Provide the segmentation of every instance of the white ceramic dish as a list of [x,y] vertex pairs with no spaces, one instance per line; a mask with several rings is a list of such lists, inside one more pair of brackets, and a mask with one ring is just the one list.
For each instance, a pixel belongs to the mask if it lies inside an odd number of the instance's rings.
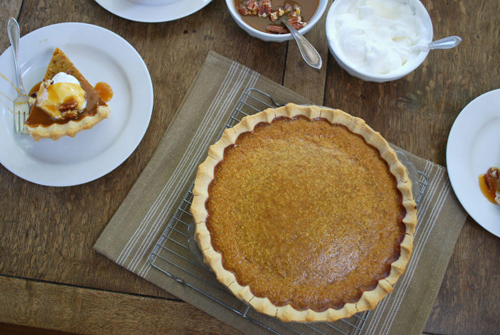
[[479,176],[493,166],[500,167],[500,88],[482,95],[471,102],[466,106],[456,119],[450,132],[447,147],[447,166],[450,179],[454,191],[462,205],[471,217],[483,227],[494,235],[500,237],[500,207],[493,204],[486,199],[479,188]]
[[150,23],[172,21],[188,16],[198,11],[211,2],[211,0],[95,0],[97,3],[110,12],[120,17],[133,21]]
[[24,85],[28,90],[42,79],[55,47],[62,49],[92,85],[102,81],[108,83],[114,91],[113,99],[108,103],[111,108],[110,118],[104,120],[92,128],[77,134],[74,138],[64,137],[56,141],[42,139],[36,142],[29,135],[16,135],[13,128],[12,100],[17,96],[16,88],[9,82],[16,83],[12,52],[9,47],[0,57],[0,73],[5,77],[0,77],[0,163],[13,173],[24,179],[34,183],[49,186],[68,186],[81,184],[97,179],[118,167],[135,149],[142,139],[148,127],[153,107],[153,89],[150,74],[142,58],[130,44],[115,33],[97,26],[80,23],[62,23],[41,28],[21,38],[20,45],[20,63]]
[[[327,29],[330,25],[336,10],[350,0],[336,0],[333,3],[328,12],[326,22],[326,33],[328,41],[330,53],[332,54],[338,64],[351,75],[360,79],[371,82],[385,82],[400,79],[412,72],[422,64],[429,52],[429,50],[423,51],[410,63],[403,66],[400,71],[381,75],[374,74],[360,70],[350,65],[349,61],[344,58],[336,49],[335,43],[330,42],[334,39],[331,29]],[[433,39],[433,28],[431,19],[424,5],[419,0],[412,0],[412,4],[415,7],[417,16],[421,17],[425,26],[427,26],[428,34],[425,40],[430,43]]]
[[[272,34],[263,32],[256,29],[247,24],[241,17],[234,5],[234,0],[226,0],[227,6],[231,15],[236,22],[238,26],[244,30],[250,35],[257,38],[267,42],[282,42],[293,39],[293,36],[290,34]],[[320,0],[319,3],[318,8],[313,16],[306,26],[299,30],[300,33],[305,34],[313,28],[314,26],[320,19],[324,13],[328,4],[328,0]]]

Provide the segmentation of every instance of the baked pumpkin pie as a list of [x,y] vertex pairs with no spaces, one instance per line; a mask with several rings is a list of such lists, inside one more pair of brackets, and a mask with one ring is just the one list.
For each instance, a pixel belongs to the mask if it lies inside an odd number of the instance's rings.
[[290,104],[284,107],[267,110],[245,118],[233,128],[226,129],[221,139],[210,147],[207,159],[199,167],[193,191],[194,196],[191,209],[196,225],[195,236],[206,261],[214,271],[219,281],[230,289],[235,296],[251,305],[258,311],[285,321],[307,322],[318,321],[334,321],[377,306],[378,302],[392,290],[395,283],[404,271],[411,254],[416,223],[416,208],[406,170],[386,141],[360,118],[353,117],[343,111],[312,106],[307,107]]
[[91,128],[102,120],[109,117],[110,109],[94,88],[60,49],[56,48],[50,61],[42,82],[36,94],[36,101],[32,105],[29,116],[24,125],[25,130],[37,141],[41,138],[49,138],[56,140],[63,136],[69,136],[73,137],[80,131]]

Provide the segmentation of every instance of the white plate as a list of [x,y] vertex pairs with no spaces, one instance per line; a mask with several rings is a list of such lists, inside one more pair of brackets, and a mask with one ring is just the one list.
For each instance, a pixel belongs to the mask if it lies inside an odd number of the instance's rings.
[[[4,78],[0,76],[0,163],[13,173],[31,182],[48,186],[69,186],[81,184],[94,180],[112,171],[131,155],[142,139],[148,127],[153,107],[153,89],[150,74],[142,58],[130,44],[115,33],[97,26],[80,23],[62,23],[41,28],[23,37],[20,43],[20,62],[24,85],[27,91],[43,78],[47,66],[56,47],[62,49],[92,85],[102,81],[108,83],[114,91],[113,99],[108,103],[111,109],[110,117],[90,129],[77,134],[74,138],[64,137],[56,141],[42,139],[36,142],[29,135],[16,135],[13,128],[12,100],[17,96],[16,88]],[[16,84],[11,47],[0,56],[0,73]]]
[[153,23],[156,22],[163,22],[176,20],[192,14],[198,11],[207,5],[212,0],[95,0],[97,3],[110,12],[118,16],[132,21]]
[[500,89],[481,95],[466,106],[456,119],[450,133],[447,146],[447,167],[452,186],[458,198],[462,205],[472,218],[487,230],[500,238],[500,207],[493,204],[486,199],[479,188],[479,176],[484,173],[492,166],[500,167]]

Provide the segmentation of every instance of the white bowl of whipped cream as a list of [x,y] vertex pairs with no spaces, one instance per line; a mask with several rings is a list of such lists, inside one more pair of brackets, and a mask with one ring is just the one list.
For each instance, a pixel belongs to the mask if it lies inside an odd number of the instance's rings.
[[383,82],[400,79],[410,73],[423,63],[429,52],[428,45],[433,40],[433,33],[432,22],[427,11],[420,1],[416,0],[336,0],[330,8],[327,18],[326,27],[329,49],[339,65],[351,75],[366,81]]

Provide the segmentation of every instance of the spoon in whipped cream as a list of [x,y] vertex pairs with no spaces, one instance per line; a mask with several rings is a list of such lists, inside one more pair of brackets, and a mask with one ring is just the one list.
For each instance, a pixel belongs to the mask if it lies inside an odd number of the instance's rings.
[[451,36],[431,42],[428,46],[428,49],[432,50],[437,49],[451,49],[459,45],[462,41],[462,39],[458,36]]

